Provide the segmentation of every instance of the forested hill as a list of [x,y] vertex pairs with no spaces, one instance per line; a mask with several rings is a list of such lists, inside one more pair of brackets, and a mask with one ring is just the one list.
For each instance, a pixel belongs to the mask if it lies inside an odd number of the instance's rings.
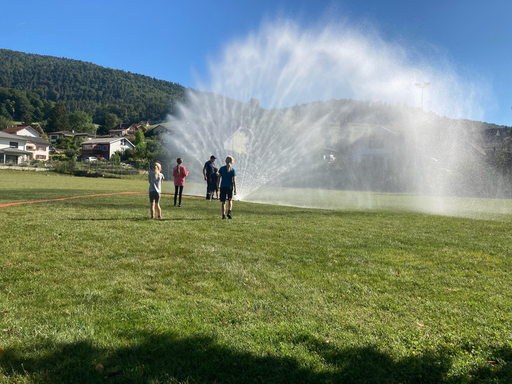
[[[158,120],[173,112],[176,101],[184,101],[186,96],[186,88],[178,84],[124,71],[107,68],[87,62],[0,49],[0,87],[38,94],[42,101],[63,101],[68,112],[84,111],[93,116],[94,121],[100,123],[106,113],[114,113],[125,122],[136,122],[142,119],[153,120]],[[137,60],[137,58],[127,57],[127,60]]]

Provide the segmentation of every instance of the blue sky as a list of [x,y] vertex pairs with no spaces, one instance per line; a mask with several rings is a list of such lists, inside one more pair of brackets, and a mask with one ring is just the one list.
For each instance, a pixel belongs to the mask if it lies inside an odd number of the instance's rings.
[[303,30],[316,29],[327,23],[334,24],[341,20],[364,32],[366,28],[375,30],[384,41],[401,46],[411,53],[410,60],[449,62],[461,82],[484,84],[480,105],[483,111],[480,118],[487,122],[512,126],[512,29],[510,22],[512,15],[512,2],[508,0],[433,0],[429,1],[381,0],[347,0],[341,1],[305,0],[259,0],[255,1],[213,0],[171,0],[121,1],[115,0],[33,1],[20,0],[2,3],[3,30],[0,36],[0,48],[87,61],[106,67],[124,70],[178,83],[187,87],[198,88],[197,78],[208,84],[208,62],[220,60],[223,51],[231,42],[243,40],[252,33],[256,33],[266,20],[276,23],[290,19]]

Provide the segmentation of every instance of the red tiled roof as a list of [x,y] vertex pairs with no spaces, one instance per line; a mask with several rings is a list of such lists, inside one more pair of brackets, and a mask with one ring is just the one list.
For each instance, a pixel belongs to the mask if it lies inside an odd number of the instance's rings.
[[7,128],[1,131],[8,133],[17,132],[24,129],[28,127],[32,128],[34,130],[30,125],[25,125],[21,126],[16,126]]

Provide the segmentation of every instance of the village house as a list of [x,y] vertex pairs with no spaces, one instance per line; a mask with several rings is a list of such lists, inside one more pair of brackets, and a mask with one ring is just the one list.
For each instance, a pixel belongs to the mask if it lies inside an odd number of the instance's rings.
[[51,143],[53,143],[57,142],[58,139],[62,137],[69,137],[74,138],[75,134],[74,132],[70,131],[56,131],[58,132],[54,132],[48,133],[48,136]]
[[133,149],[136,147],[128,139],[121,137],[108,137],[104,138],[100,138],[92,139],[88,141],[81,143],[82,153],[82,159],[86,160],[90,157],[96,157],[100,159],[110,160],[113,154],[118,151],[124,151],[127,149]]
[[146,129],[143,125],[137,124],[119,124],[113,129],[109,131],[109,135],[112,137],[119,136],[124,136],[135,135],[136,131],[141,130],[146,131]]
[[80,132],[76,133],[73,131],[60,131],[56,132],[52,132],[48,134],[50,142],[53,143],[57,142],[59,138],[64,137],[69,137],[75,139],[75,140],[80,139],[89,140],[94,138],[97,136],[93,133],[87,132]]
[[39,137],[15,135],[15,134],[0,132],[0,163],[11,163],[18,164],[31,161],[32,160],[40,160],[44,161],[49,159],[49,151],[50,143]]
[[17,135],[24,136],[41,137],[37,129],[30,125],[14,125],[16,126],[9,127],[3,130],[2,131],[2,132]]
[[397,133],[387,128],[380,126],[366,127],[365,131],[360,137],[353,141],[351,146],[352,160],[354,163],[371,162],[373,169],[389,170],[390,163],[394,157],[398,155],[403,149],[403,138]]
[[510,127],[503,127],[501,128],[494,128],[483,131],[482,136],[483,140],[482,145],[485,150],[490,153],[496,153],[503,145],[507,145],[511,142],[512,138],[512,131]]
[[28,141],[28,138],[15,135],[8,133],[0,132],[0,163],[9,163],[18,164],[22,163],[27,162],[32,153],[26,150],[26,145]]
[[247,128],[241,127],[231,135],[224,143],[224,149],[231,152],[238,154],[247,154],[247,149],[249,142],[249,135],[253,133]]
[[49,160],[49,155],[50,143],[42,138],[37,137],[31,138],[33,137],[27,137],[28,139],[26,146],[26,151],[32,152],[32,156],[29,156],[29,160],[39,160],[44,161]]
[[158,125],[150,131],[153,134],[172,134],[173,132],[174,131],[170,127],[163,125]]
[[86,132],[82,132],[80,133],[75,133],[74,135],[74,139],[77,140],[79,139],[84,140],[90,140],[96,137],[94,133]]

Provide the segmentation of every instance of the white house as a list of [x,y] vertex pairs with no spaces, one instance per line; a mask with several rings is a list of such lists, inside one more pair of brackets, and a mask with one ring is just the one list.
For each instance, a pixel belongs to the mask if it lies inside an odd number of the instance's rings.
[[223,145],[225,150],[238,154],[247,153],[247,148],[250,142],[250,136],[252,135],[252,131],[249,129],[242,126],[226,140]]
[[373,166],[379,169],[388,170],[390,160],[398,154],[403,147],[401,145],[403,141],[399,134],[384,127],[380,126],[368,126],[363,134],[356,140],[352,144],[352,160],[356,163],[360,163],[364,161],[371,161]]
[[49,160],[49,151],[50,143],[43,139],[39,137],[26,137],[28,140],[26,144],[26,151],[33,152],[29,160],[39,160],[44,161]]
[[1,132],[0,133],[0,163],[13,163],[17,164],[30,161],[31,160],[42,160],[44,161],[49,159],[49,149],[50,143],[40,137],[28,136],[24,136]]
[[136,147],[128,139],[121,137],[107,137],[103,138],[98,138],[87,141],[80,144],[82,149],[82,157],[84,160],[91,156],[104,159],[109,160],[114,153],[118,151],[123,151],[127,149],[133,149]]
[[15,135],[8,133],[0,132],[0,163],[12,163],[17,164],[21,163],[26,162],[31,158],[32,152],[26,150],[27,142],[31,139],[27,137],[23,137]]
[[3,130],[2,131],[2,132],[16,135],[25,136],[37,137],[41,137],[38,131],[30,125],[15,125],[17,126],[10,127]]

